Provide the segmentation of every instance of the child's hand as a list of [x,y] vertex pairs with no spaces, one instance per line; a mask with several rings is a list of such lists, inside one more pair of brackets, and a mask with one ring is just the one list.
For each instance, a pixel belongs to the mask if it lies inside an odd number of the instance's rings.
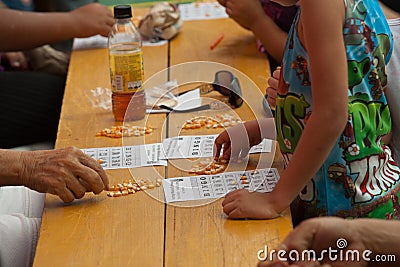
[[[262,141],[258,121],[254,120],[240,124],[228,129],[223,132],[215,139],[214,147],[214,157],[227,160],[235,160],[246,157],[251,147],[258,144]],[[223,154],[220,156],[221,149],[223,149]]]
[[278,217],[279,213],[275,210],[272,204],[271,197],[271,193],[250,192],[246,189],[240,189],[228,193],[222,203],[224,213],[231,219],[243,218],[258,219],[269,219]]
[[281,67],[277,67],[277,68],[273,73],[272,78],[271,76],[268,80],[268,86],[266,90],[267,100],[268,104],[270,105],[271,109],[275,109],[276,105],[276,97],[278,88],[279,80],[281,69]]

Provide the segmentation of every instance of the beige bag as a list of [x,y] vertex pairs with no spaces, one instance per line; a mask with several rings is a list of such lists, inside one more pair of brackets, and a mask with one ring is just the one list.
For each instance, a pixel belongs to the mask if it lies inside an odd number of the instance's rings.
[[45,45],[26,51],[24,53],[29,62],[29,64],[33,71],[43,72],[55,75],[62,76],[66,76],[68,71],[69,61],[69,55],[61,51],[57,50],[53,48],[49,45]]
[[173,4],[166,2],[162,2],[154,5],[141,21],[139,23],[139,30],[144,40],[149,40],[153,42],[159,41],[160,39],[169,40],[177,35],[182,24],[182,21],[180,17],[180,12],[177,6]]

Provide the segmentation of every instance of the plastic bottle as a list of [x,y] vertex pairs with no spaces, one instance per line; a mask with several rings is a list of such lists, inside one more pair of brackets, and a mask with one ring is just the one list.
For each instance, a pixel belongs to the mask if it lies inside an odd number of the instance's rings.
[[142,86],[144,81],[143,56],[142,53],[142,42],[140,34],[138,30],[131,20],[132,16],[131,5],[116,5],[114,9],[115,24],[109,36],[108,41],[110,68],[112,95],[112,110],[116,121],[126,121],[139,120],[144,118],[146,111],[146,104],[144,91]]

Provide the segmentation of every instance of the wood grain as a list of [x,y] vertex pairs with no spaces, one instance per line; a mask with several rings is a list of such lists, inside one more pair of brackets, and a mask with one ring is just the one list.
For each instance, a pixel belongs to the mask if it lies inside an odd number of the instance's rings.
[[[47,195],[40,236],[35,259],[34,266],[139,266],[162,266],[163,260],[164,225],[164,204],[156,199],[164,197],[160,187],[159,188],[148,194],[141,192],[126,197],[114,198],[107,197],[105,191],[97,196],[88,193],[83,199],[75,201],[70,204],[63,204],[57,196]],[[93,49],[95,50],[75,51],[72,54],[61,115],[56,146],[58,148],[72,146],[82,148],[105,147],[160,142],[165,134],[161,130],[165,115],[161,114],[149,116],[147,123],[156,129],[144,139],[135,137],[120,139],[114,139],[103,137],[95,137],[95,133],[106,127],[111,127],[114,123],[112,112],[99,109],[94,107],[89,100],[90,90],[97,87],[110,88],[107,49]],[[133,176],[139,178],[164,176],[164,167],[143,167],[143,168],[111,170],[106,171],[112,185],[129,179]],[[167,45],[159,47],[144,48],[145,72],[146,78],[167,67]],[[140,125],[145,122],[134,122]],[[155,199],[153,195],[159,196]]]

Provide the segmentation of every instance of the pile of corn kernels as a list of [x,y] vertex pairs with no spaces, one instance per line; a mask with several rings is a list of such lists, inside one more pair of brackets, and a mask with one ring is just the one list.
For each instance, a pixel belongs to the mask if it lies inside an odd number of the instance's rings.
[[143,191],[150,189],[154,189],[156,187],[160,187],[161,185],[162,180],[159,178],[157,178],[155,183],[149,179],[128,180],[118,184],[110,186],[109,191],[108,193],[107,191],[107,196],[111,197],[115,197],[126,196],[130,194],[135,194],[136,192]]
[[207,175],[220,173],[224,171],[226,167],[227,161],[222,159],[221,160],[215,159],[214,159],[210,161],[205,160],[191,166],[189,173],[197,174],[202,175],[204,174]]
[[221,115],[223,114],[217,114],[216,117],[204,116],[197,116],[193,117],[185,122],[182,127],[184,129],[198,129],[203,127],[210,128],[224,128],[234,126],[242,122],[239,118],[235,118],[234,116],[227,114]]
[[113,126],[110,128],[106,128],[97,133],[96,132],[96,136],[102,136],[114,138],[118,138],[136,136],[142,136],[146,134],[151,134],[149,133],[153,132],[153,128],[148,126],[132,126],[124,125],[122,126]]
[[[245,175],[241,175],[240,178],[240,182],[235,181],[231,181],[230,184],[231,185],[238,185],[239,183],[243,185],[244,187],[248,186],[250,182],[248,177]],[[253,170],[251,174],[252,175],[257,174],[258,172],[257,170]]]
[[243,184],[249,184],[249,180],[248,180],[247,176],[243,175],[240,177],[240,183]]

